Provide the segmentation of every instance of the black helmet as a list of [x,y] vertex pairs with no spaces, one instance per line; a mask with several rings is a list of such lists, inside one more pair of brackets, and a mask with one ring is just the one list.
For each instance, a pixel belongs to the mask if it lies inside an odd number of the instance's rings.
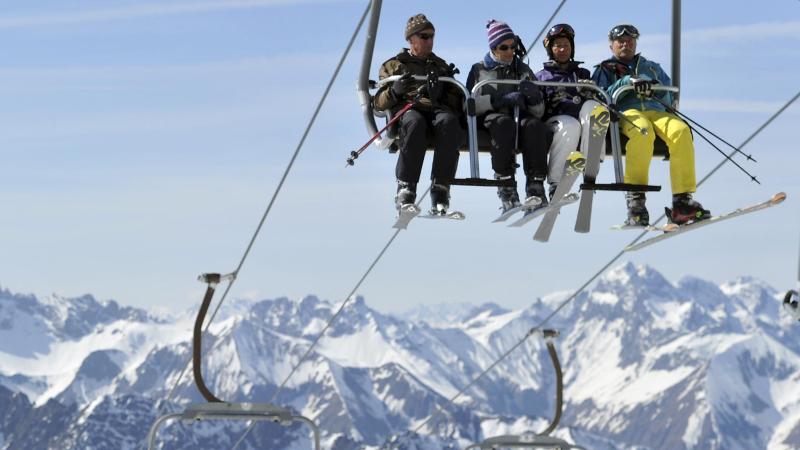
[[554,56],[551,47],[556,38],[561,37],[565,37],[570,41],[571,47],[571,51],[570,60],[574,59],[575,53],[575,48],[574,39],[575,33],[573,28],[568,24],[556,24],[549,29],[543,40],[543,44],[547,52],[548,56],[551,60],[554,60]]

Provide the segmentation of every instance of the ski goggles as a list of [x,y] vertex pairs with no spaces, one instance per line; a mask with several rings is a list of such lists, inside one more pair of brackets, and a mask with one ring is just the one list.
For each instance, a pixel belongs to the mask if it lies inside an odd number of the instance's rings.
[[574,38],[575,34],[574,29],[570,25],[566,24],[557,24],[550,28],[547,34],[547,36],[551,38],[561,36],[566,36]]
[[429,40],[434,38],[434,33],[416,33],[416,34],[420,39],[425,40]]
[[623,24],[613,27],[609,33],[609,39],[612,40],[618,39],[627,34],[634,39],[638,39],[639,35],[639,31],[635,26],[628,24]]
[[515,44],[508,45],[502,44],[496,47],[497,50],[504,51],[511,50],[515,50],[517,49],[517,45]]

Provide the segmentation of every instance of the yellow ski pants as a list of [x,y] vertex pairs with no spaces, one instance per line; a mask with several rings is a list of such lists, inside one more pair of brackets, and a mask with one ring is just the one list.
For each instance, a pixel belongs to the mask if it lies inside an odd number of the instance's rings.
[[660,111],[628,109],[622,114],[639,127],[647,130],[649,134],[643,135],[627,121],[623,119],[619,121],[621,132],[629,139],[626,146],[626,158],[624,179],[625,183],[634,184],[648,184],[650,163],[652,159],[655,139],[655,134],[666,143],[670,154],[669,159],[672,194],[696,192],[696,180],[693,142],[690,130],[686,123],[673,114]]

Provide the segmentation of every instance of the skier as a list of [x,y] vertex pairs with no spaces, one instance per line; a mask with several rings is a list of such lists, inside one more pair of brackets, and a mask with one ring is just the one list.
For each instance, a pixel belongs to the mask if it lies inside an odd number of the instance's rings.
[[[482,87],[476,99],[476,112],[479,126],[487,128],[491,137],[491,161],[496,179],[515,179],[515,145],[518,138],[523,158],[523,166],[526,177],[526,204],[534,197],[538,198],[540,207],[547,204],[543,183],[547,174],[547,153],[551,140],[551,135],[541,120],[544,111],[543,94],[539,87],[529,81],[537,79],[529,67],[519,58],[524,51],[519,38],[506,23],[494,20],[487,23],[489,50],[481,61],[474,64],[468,76],[467,89],[471,91],[478,82],[489,79],[508,80],[522,80],[519,86],[504,84],[488,84]],[[520,200],[516,186],[498,186],[498,194],[503,212],[520,206]],[[515,121],[514,108],[519,108],[519,130]]]
[[784,299],[783,305],[787,312],[794,318],[800,321],[800,296],[797,292],[800,290],[800,286],[798,286],[798,290],[791,290],[786,293]]
[[397,55],[383,63],[379,71],[380,80],[395,75],[402,75],[401,79],[382,87],[374,96],[374,108],[380,111],[387,110],[395,112],[416,98],[417,103],[399,119],[399,153],[396,168],[397,190],[395,201],[397,208],[415,204],[416,192],[427,148],[427,137],[429,128],[434,136],[434,157],[431,176],[432,182],[430,194],[432,206],[431,214],[445,215],[449,206],[449,185],[444,181],[455,177],[459,154],[459,147],[464,140],[465,134],[460,123],[460,117],[463,113],[463,96],[459,89],[447,83],[436,82],[429,86],[424,82],[413,79],[412,75],[428,76],[430,80],[442,76],[451,77],[454,71],[444,60],[433,53],[435,27],[424,14],[416,14],[408,19],[404,36],[410,47],[401,50]]
[[[652,89],[653,84],[670,85],[671,80],[659,65],[636,53],[639,32],[633,25],[624,24],[613,27],[607,35],[613,56],[597,65],[592,77],[595,82],[611,94],[624,85],[633,85],[636,93],[627,93],[620,97],[617,108],[628,120],[620,121],[622,133],[629,138],[626,148],[626,159],[624,181],[631,184],[647,184],[656,134],[668,145],[670,156],[670,174],[672,193],[672,210],[667,209],[670,221],[678,225],[709,218],[711,213],[691,197],[696,188],[694,149],[691,133],[687,124],[674,115],[665,111],[664,106],[650,97],[657,96],[667,103],[672,103],[672,95],[666,91],[655,93]],[[636,226],[649,226],[649,215],[644,192],[629,192],[626,196],[628,212],[627,225]],[[654,133],[641,134],[632,124]]]
[[[580,151],[585,157],[588,153],[590,131],[589,118],[592,112],[600,103],[592,99],[591,90],[580,90],[575,88],[555,87],[545,87],[546,123],[553,133],[553,141],[550,148],[548,180],[549,184],[549,195],[551,199],[563,174],[564,164],[569,154],[577,149],[580,141]],[[543,41],[549,60],[544,63],[542,70],[535,74],[540,81],[565,82],[575,82],[593,84],[590,73],[587,69],[580,67],[581,61],[575,61],[574,29],[568,24],[557,24],[550,28]],[[605,152],[605,141],[600,150],[602,156]]]

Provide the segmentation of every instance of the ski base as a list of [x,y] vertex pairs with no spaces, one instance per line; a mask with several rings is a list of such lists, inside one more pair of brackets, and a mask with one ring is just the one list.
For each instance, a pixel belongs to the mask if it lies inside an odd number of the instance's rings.
[[420,218],[429,219],[440,219],[461,220],[465,220],[465,214],[459,211],[451,211],[443,213],[429,211],[427,214],[419,216]]
[[[562,204],[565,198],[570,195],[570,191],[578,177],[585,169],[586,159],[580,152],[574,151],[569,154],[565,163],[562,178],[553,195],[552,202],[557,205]],[[533,239],[539,242],[548,242],[554,228],[557,218],[560,213],[560,208],[549,209],[546,213],[533,237]]]
[[505,221],[514,215],[520,212],[526,212],[529,210],[535,209],[537,207],[541,204],[541,199],[537,197],[530,197],[523,202],[519,207],[512,208],[498,216],[492,223],[497,223]]
[[645,226],[637,225],[622,224],[618,224],[611,227],[610,229],[615,231],[626,230],[631,230],[648,231],[652,232],[659,231],[665,232],[670,231],[674,231],[676,225],[672,224],[668,224],[663,226],[655,225],[649,225]]
[[559,202],[551,203],[546,206],[536,209],[509,225],[509,227],[521,227],[533,220],[543,215],[549,211],[557,210],[567,205],[577,202],[580,196],[576,193],[571,193],[567,195]]
[[398,211],[398,216],[393,228],[403,230],[407,229],[409,222],[414,218],[420,214],[420,209],[415,205],[411,204],[402,206]]
[[762,210],[782,203],[786,198],[786,194],[782,192],[776,194],[767,201],[746,207],[737,209],[729,213],[711,217],[700,221],[690,222],[685,224],[679,225],[671,223],[664,226],[663,229],[664,233],[662,234],[626,247],[624,251],[635,251],[680,234],[700,228],[707,225],[711,225],[725,220]]

